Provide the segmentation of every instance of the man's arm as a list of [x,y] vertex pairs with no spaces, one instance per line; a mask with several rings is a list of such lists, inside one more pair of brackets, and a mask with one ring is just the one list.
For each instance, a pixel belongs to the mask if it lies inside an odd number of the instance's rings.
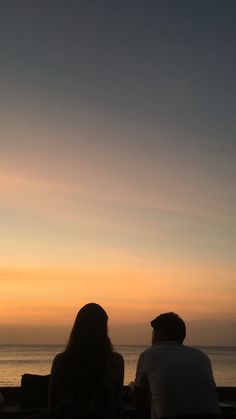
[[133,393],[134,397],[134,403],[137,414],[141,418],[145,418],[145,419],[150,417],[151,405],[151,400],[149,388],[149,383],[147,374],[146,369],[147,365],[146,364],[146,358],[143,352],[140,356],[137,364],[136,375],[134,383]]

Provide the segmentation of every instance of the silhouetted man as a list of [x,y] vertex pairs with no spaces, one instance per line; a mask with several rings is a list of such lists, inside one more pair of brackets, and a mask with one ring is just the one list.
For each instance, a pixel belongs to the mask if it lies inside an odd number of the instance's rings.
[[162,314],[150,322],[153,329],[152,346],[143,352],[140,356],[138,361],[135,381],[134,386],[134,397],[137,410],[147,416],[148,409],[151,410],[151,418],[153,419],[187,415],[202,414],[215,414],[219,413],[219,408],[211,364],[207,355],[198,349],[183,345],[183,342],[186,336],[186,329],[184,321],[174,312]]

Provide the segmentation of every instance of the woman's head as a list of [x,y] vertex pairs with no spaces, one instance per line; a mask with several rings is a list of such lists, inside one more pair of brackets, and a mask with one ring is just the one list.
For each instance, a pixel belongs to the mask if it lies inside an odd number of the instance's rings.
[[78,313],[76,317],[73,329],[75,334],[76,334],[82,338],[90,340],[96,340],[101,339],[107,336],[107,324],[108,318],[107,314],[103,308],[99,305],[95,303],[88,303],[81,308]]
[[89,345],[99,345],[109,341],[110,342],[108,335],[108,328],[107,326],[108,318],[107,314],[103,308],[99,304],[93,303],[88,303],[81,308],[78,313],[75,320],[71,333],[70,339],[68,345],[68,349],[76,349],[80,346]]
[[76,317],[70,336],[69,341],[64,353],[64,373],[63,384],[64,388],[84,388],[93,384],[98,383],[102,376],[105,372],[107,363],[112,353],[112,347],[108,332],[107,325],[108,317],[105,311],[100,305],[94,303],[90,303],[83,306],[79,311]]

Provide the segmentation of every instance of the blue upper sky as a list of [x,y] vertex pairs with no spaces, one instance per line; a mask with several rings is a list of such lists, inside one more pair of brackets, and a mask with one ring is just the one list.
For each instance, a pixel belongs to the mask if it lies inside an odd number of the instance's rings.
[[[136,268],[143,263],[155,271],[170,264],[174,270],[171,274],[183,279],[173,291],[182,289],[193,296],[194,292],[184,265],[191,266],[192,282],[211,295],[213,283],[217,290],[216,304],[219,318],[236,315],[233,305],[235,264],[236,146],[235,100],[236,94],[236,0],[92,0],[3,0],[0,7],[0,108],[0,165],[0,191],[2,199],[0,207],[0,246],[3,263],[17,265],[30,263],[42,266],[52,263],[77,264],[77,255],[88,264],[90,259],[121,267],[124,260]],[[110,263],[106,258],[111,250]]]

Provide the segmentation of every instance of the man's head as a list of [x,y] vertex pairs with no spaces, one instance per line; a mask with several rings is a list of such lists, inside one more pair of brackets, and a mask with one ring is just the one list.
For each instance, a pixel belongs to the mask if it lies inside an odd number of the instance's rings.
[[160,315],[150,322],[154,330],[153,337],[153,343],[164,341],[174,341],[180,343],[182,343],[186,336],[186,327],[184,322],[177,314],[173,312],[168,312],[170,313],[165,313]]

